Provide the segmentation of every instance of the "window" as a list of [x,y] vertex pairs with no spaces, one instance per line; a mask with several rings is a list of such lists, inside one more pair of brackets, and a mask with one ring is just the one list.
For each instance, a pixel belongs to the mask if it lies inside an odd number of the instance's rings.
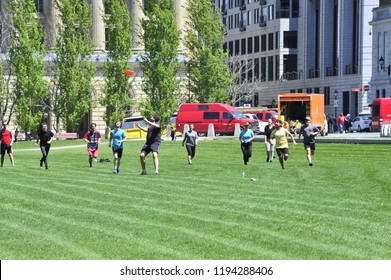
[[275,49],[279,49],[280,41],[280,37],[279,39],[280,33],[281,32],[276,32],[275,35]]
[[244,38],[242,39],[241,40],[241,55],[245,55],[246,53],[246,39]]
[[248,54],[252,54],[253,50],[253,38],[251,37],[250,36],[247,40],[247,49],[248,47],[247,52]]
[[259,8],[258,8],[254,10],[253,17],[254,24],[258,24],[259,22]]
[[258,53],[259,51],[259,46],[260,48],[259,41],[259,36],[255,36],[254,39],[254,53]]
[[228,18],[228,28],[229,30],[233,29],[234,23],[234,19],[233,15],[230,15]]
[[38,13],[43,13],[44,11],[43,0],[35,0],[36,9]]
[[234,6],[234,0],[229,0],[229,9],[232,9]]
[[229,53],[230,56],[233,56],[234,52],[233,43],[233,41],[229,41],[228,45]]
[[324,87],[324,105],[330,105],[330,87]]
[[266,22],[267,20],[267,7],[262,7],[261,10],[261,15],[260,22],[263,23],[261,22]]
[[233,117],[233,115],[231,113],[227,112],[223,112],[223,114],[222,118],[225,119],[232,119]]
[[279,15],[280,13],[280,18],[289,18],[289,10],[290,0],[281,0],[280,3],[280,10]]
[[268,58],[268,81],[272,81],[274,77],[273,73],[274,73],[273,69],[274,67],[273,62],[273,58],[275,57],[271,56],[269,57]]
[[235,55],[238,55],[240,50],[240,41],[239,40],[235,40]]
[[267,47],[266,42],[266,35],[262,35],[261,38],[261,49],[262,53],[264,51],[266,51],[266,45]]
[[239,15],[241,14],[238,13],[234,15],[235,19],[234,29],[235,28],[239,28],[239,21],[240,23]]
[[269,5],[268,8],[268,20],[270,21],[274,19],[274,5]]
[[266,81],[266,57],[262,57],[261,60],[261,74],[260,72],[261,77],[261,81]]
[[254,78],[257,79],[259,78],[259,58],[255,58],[254,61]]
[[249,59],[247,62],[248,67],[247,76],[247,80],[250,82],[252,82],[253,76],[253,60]]
[[204,119],[219,119],[219,112],[204,112]]
[[299,17],[299,0],[292,0],[292,17],[295,18]]
[[248,11],[247,14],[247,25],[251,25],[252,23],[253,18],[252,15],[252,11]]
[[209,108],[209,106],[207,105],[198,105],[198,110],[200,111],[204,110],[208,110]]
[[272,44],[274,44],[274,40],[273,36],[274,38],[274,33],[269,33],[268,36],[268,50],[272,50],[274,49],[274,45]]
[[279,80],[280,76],[279,71],[280,73],[279,60],[279,55],[276,55],[275,58],[275,79],[278,80]]
[[284,48],[297,48],[297,31],[284,31]]

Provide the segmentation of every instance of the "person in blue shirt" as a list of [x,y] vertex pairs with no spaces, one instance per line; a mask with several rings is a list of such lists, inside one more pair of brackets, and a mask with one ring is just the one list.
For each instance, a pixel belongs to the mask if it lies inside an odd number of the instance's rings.
[[114,157],[114,169],[113,173],[119,173],[120,162],[122,157],[123,151],[123,144],[126,140],[126,136],[125,132],[121,129],[121,123],[118,119],[115,124],[115,129],[112,130],[110,134],[109,145],[109,147],[112,147],[112,149]]
[[241,143],[241,148],[243,155],[243,161],[246,166],[252,154],[252,142],[254,138],[254,133],[249,127],[250,124],[248,122],[244,125],[244,129],[241,132],[239,138],[239,139]]

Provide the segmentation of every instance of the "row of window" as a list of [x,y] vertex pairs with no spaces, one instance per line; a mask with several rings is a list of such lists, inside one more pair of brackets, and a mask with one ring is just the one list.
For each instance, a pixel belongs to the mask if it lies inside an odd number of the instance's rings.
[[274,5],[270,5],[270,6],[259,8],[253,10],[245,11],[228,16],[228,25],[225,18],[223,16],[223,22],[228,30],[242,27],[261,23],[262,26],[266,26],[266,22],[269,21],[274,20]]
[[[280,32],[274,32],[276,33],[263,34],[263,35],[239,39],[225,43],[224,46],[225,51],[227,51],[230,56],[243,55],[262,52],[269,51],[280,48]],[[297,48],[297,31],[283,31],[283,47],[293,49]]]

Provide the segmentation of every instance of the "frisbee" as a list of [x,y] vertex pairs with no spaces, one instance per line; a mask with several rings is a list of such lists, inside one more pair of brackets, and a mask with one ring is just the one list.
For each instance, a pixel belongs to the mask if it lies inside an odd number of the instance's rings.
[[125,69],[124,74],[128,76],[131,76],[135,73],[131,70],[126,70]]

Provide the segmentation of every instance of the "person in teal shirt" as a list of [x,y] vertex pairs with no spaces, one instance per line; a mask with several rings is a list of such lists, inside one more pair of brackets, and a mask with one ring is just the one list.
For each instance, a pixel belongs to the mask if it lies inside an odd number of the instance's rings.
[[110,134],[109,145],[109,147],[112,147],[112,149],[114,157],[114,169],[113,173],[119,173],[120,162],[122,157],[123,149],[123,144],[126,140],[126,136],[125,132],[121,129],[121,123],[120,121],[116,121],[115,125],[115,129],[112,130]]
[[248,122],[244,125],[244,129],[241,132],[239,138],[239,139],[241,143],[241,148],[243,155],[243,161],[246,166],[252,154],[252,142],[254,138],[254,133],[249,127],[250,124]]

